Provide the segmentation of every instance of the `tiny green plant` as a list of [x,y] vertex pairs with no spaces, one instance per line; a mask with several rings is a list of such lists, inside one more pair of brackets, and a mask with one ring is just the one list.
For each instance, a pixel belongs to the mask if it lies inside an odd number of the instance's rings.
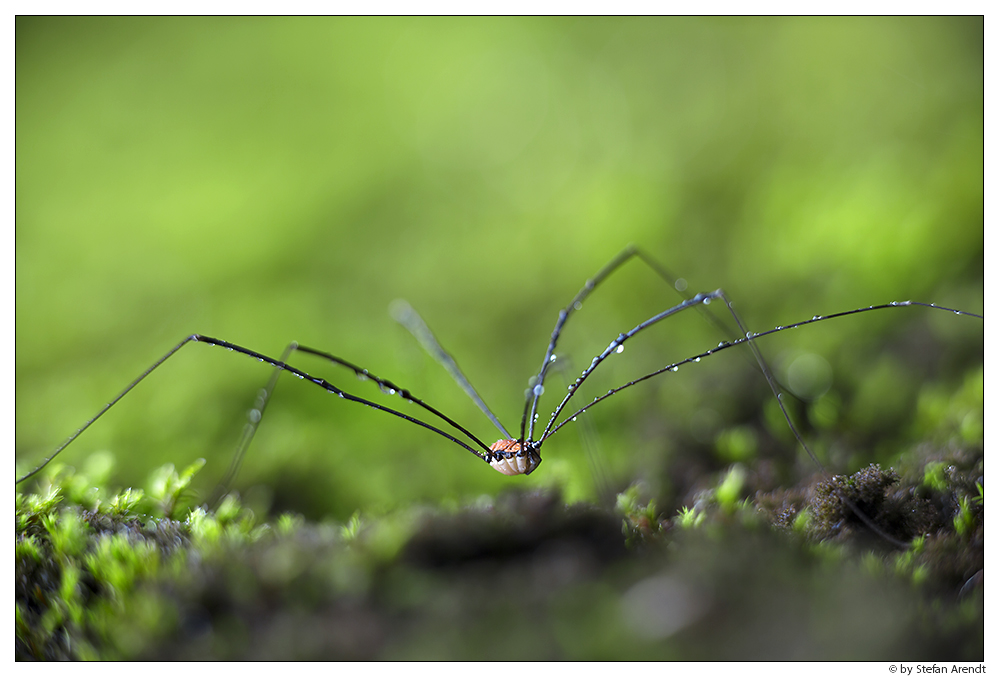
[[685,506],[680,509],[676,518],[676,522],[681,528],[688,529],[696,528],[702,524],[705,517],[705,513],[703,509],[696,507],[692,508]]
[[622,530],[626,538],[626,543],[630,546],[646,541],[659,535],[662,531],[662,523],[659,516],[659,511],[655,501],[650,499],[643,504],[641,499],[642,487],[637,482],[616,497],[616,509],[623,517]]
[[738,506],[738,500],[741,494],[746,477],[746,469],[740,464],[734,464],[729,470],[724,479],[715,490],[714,495],[719,505],[726,513],[731,514],[735,512]]
[[149,485],[149,497],[153,502],[157,512],[165,517],[175,518],[183,508],[182,502],[191,482],[199,471],[206,465],[206,459],[198,459],[178,474],[175,470],[173,464],[167,464],[158,469],[152,474]]
[[971,499],[967,496],[961,495],[958,499],[959,509],[954,518],[954,527],[956,532],[961,536],[965,536],[971,533],[974,527],[975,521],[971,508]]

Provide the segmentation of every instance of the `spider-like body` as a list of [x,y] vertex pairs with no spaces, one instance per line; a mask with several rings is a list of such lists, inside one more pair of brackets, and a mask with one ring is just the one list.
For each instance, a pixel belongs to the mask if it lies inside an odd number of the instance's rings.
[[522,446],[519,441],[510,439],[502,439],[497,441],[490,446],[492,457],[487,459],[491,467],[503,474],[508,476],[521,475],[529,475],[542,463],[537,443],[526,443]]

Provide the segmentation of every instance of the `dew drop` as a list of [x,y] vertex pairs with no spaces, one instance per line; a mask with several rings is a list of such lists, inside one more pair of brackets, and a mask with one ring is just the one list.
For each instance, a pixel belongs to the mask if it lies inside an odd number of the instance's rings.
[[700,362],[702,358],[698,357],[694,359],[694,362]]
[[683,278],[678,278],[674,284],[675,288],[679,291],[685,291],[687,288],[687,281]]
[[672,372],[677,372],[679,367],[677,366],[673,366],[671,369]]
[[557,356],[553,354],[553,355],[550,356],[549,361],[549,362],[553,362],[556,360]]
[[579,310],[581,309],[582,305],[582,303],[577,301],[573,304],[573,308],[578,311]]
[[543,394],[544,392],[544,386],[540,384],[539,384],[535,386],[534,385],[533,392],[535,396],[539,396]]
[[623,352],[624,348],[623,344],[620,344],[616,347],[615,352],[619,354]]

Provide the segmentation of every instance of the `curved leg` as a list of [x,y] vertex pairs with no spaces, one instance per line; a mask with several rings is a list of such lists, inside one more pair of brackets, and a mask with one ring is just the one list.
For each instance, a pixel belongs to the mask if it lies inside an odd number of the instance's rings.
[[[66,440],[38,466],[17,480],[15,485],[25,481],[38,473],[105,413],[157,368],[191,341],[219,347],[248,356],[277,368],[278,372],[287,371],[343,399],[367,406],[393,415],[432,431],[446,438],[487,462],[491,462],[494,455],[491,449],[464,428],[425,403],[412,396],[405,390],[397,390],[396,394],[420,406],[434,414],[465,435],[485,451],[479,451],[448,433],[430,424],[393,409],[344,391],[324,379],[315,377],[286,363],[230,342],[198,334],[192,334],[184,339],[156,361]],[[251,429],[245,429],[237,457],[234,461],[233,473],[240,463],[241,455],[256,429],[254,424]],[[337,362],[362,373],[366,372],[335,357]],[[371,379],[381,384],[391,383],[369,374]],[[315,354],[326,355],[315,351],[309,351]],[[297,350],[307,350],[298,345]],[[266,407],[266,396],[262,404]],[[272,375],[272,380],[276,379],[276,375]],[[256,409],[262,413],[262,408]]]

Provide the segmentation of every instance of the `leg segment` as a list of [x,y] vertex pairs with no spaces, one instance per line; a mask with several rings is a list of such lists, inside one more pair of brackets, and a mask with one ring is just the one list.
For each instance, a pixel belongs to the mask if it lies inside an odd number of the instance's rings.
[[[151,373],[190,342],[204,343],[240,353],[271,365],[281,371],[287,371],[343,399],[361,404],[391,414],[432,431],[452,441],[488,463],[492,460],[493,454],[489,448],[469,432],[427,405],[409,396],[407,391],[399,391],[400,396],[422,406],[465,434],[485,451],[479,451],[437,427],[393,409],[351,394],[338,388],[324,379],[314,377],[284,362],[229,342],[198,334],[191,334],[155,362],[67,439],[38,466],[17,480],[18,484],[34,476],[105,413]],[[234,473],[240,462],[243,453],[257,427],[251,422],[251,427],[244,430],[243,440],[230,470]],[[266,395],[261,404],[266,405]],[[389,382],[379,379],[382,384]]]

